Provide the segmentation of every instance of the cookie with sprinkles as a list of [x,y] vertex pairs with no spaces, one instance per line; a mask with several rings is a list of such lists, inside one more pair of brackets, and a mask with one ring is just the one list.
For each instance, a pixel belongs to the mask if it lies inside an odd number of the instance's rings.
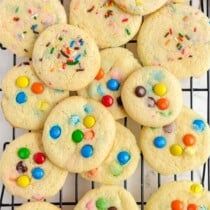
[[138,164],[140,157],[140,152],[136,142],[135,136],[133,135],[129,129],[123,126],[119,123],[116,123],[116,134],[114,144],[112,148],[112,149],[107,157],[99,167],[81,174],[83,178],[96,182],[102,183],[105,184],[117,184],[131,176],[135,171],[138,165]]
[[178,182],[173,182],[162,185],[149,199],[145,207],[145,210],[199,210],[208,210],[210,206],[210,192],[205,189],[204,189],[202,185],[198,183],[190,181],[176,181]]
[[97,74],[100,67],[100,56],[98,48],[94,40],[87,33],[75,26],[64,24],[59,24],[50,27],[41,34],[37,40],[34,47],[33,54],[33,65],[37,74],[45,83],[47,85],[52,88],[59,89],[75,91],[84,88],[94,79]]
[[8,145],[2,155],[0,161],[0,178],[3,183],[8,191],[13,195],[26,199],[39,200],[43,200],[46,198],[51,197],[58,193],[62,187],[66,179],[68,172],[59,168],[51,163],[45,153],[43,149],[41,138],[41,133],[32,133],[34,132],[22,135]]
[[125,12],[117,7],[112,0],[88,0],[84,1],[80,0],[72,0],[70,4],[70,16],[69,20],[71,24],[76,25],[88,32],[89,32],[91,36],[95,39],[99,47],[102,48],[117,47],[125,44],[135,36],[139,29],[142,20],[141,16],[134,16]]
[[43,134],[43,142],[45,150],[51,161],[55,164],[71,172],[79,172],[79,173],[93,169],[99,166],[107,156],[111,149],[114,143],[116,125],[111,113],[105,109],[103,105],[93,100],[83,98],[78,96],[74,96],[66,99],[60,103],[52,110],[45,123]]
[[179,82],[170,72],[166,71],[163,67],[158,67],[153,66],[149,67],[144,67],[132,73],[124,83],[121,93],[122,102],[127,113],[131,118],[140,124],[146,126],[157,127],[165,125],[171,123],[178,116],[181,111],[183,101],[182,97],[182,93],[181,86]]
[[[202,165],[207,160],[210,155],[210,133],[209,126],[205,120],[199,115],[192,110],[188,108],[184,107],[179,115],[175,121],[169,124],[162,127],[157,128],[145,127],[141,130],[139,144],[140,142],[140,147],[144,155],[146,161],[156,170],[160,173],[165,175],[181,173],[186,171],[195,169]],[[157,154],[154,156],[150,154]]]
[[132,195],[127,191],[123,188],[118,186],[102,186],[102,187],[92,190],[91,190],[84,195],[74,209],[75,210],[91,210],[95,209],[102,210],[128,210],[130,209],[135,210],[139,210],[139,209]]
[[19,56],[31,56],[33,48],[34,43],[37,38],[41,32],[45,30],[48,26],[60,23],[66,23],[67,20],[65,11],[59,0],[20,0],[2,0],[0,4],[1,11],[0,14],[0,42],[6,47]]
[[121,99],[121,88],[126,78],[135,70],[141,66],[135,58],[133,54],[128,50],[124,48],[118,48],[114,48],[106,49],[101,51],[101,67],[94,81],[88,86],[84,89],[78,91],[78,94],[84,97],[88,97],[96,100],[100,102],[111,112],[115,119],[123,118],[126,116]]
[[168,0],[113,0],[119,7],[129,13],[136,15],[147,15],[157,10],[163,6],[163,5],[167,3]]
[[8,71],[2,82],[3,97],[2,100],[2,109],[6,119],[15,127],[23,128],[30,130],[38,130],[42,129],[45,121],[49,113],[54,106],[60,101],[65,98],[69,95],[68,91],[64,91],[51,89],[44,84],[36,75],[32,66],[30,62],[24,62]]
[[54,205],[51,204],[46,202],[28,202],[30,203],[26,203],[17,208],[17,210],[36,210],[41,209],[56,210],[60,210],[59,208]]
[[146,18],[139,32],[137,45],[139,57],[144,66],[152,65],[165,67],[179,79],[187,78],[191,76],[199,77],[207,71],[210,67],[210,28],[209,19],[201,11],[186,4],[169,4]]

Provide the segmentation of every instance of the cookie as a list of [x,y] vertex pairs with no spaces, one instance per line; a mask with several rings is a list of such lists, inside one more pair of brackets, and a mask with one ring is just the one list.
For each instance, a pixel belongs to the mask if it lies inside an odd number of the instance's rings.
[[138,165],[139,160],[140,156],[140,152],[138,146],[137,146],[135,137],[131,132],[130,130],[123,126],[119,123],[116,123],[116,134],[114,144],[108,156],[107,157],[99,167],[81,174],[83,178],[96,182],[102,183],[105,184],[115,184],[126,179],[132,175],[135,171]]
[[77,172],[79,173],[93,169],[99,166],[104,160],[114,144],[115,131],[116,129],[115,122],[111,114],[99,103],[93,100],[75,96],[73,96],[63,101],[54,108],[48,117],[45,123],[43,135],[43,142],[45,150],[52,162],[61,167],[71,172]]
[[65,24],[59,24],[50,27],[41,34],[37,40],[34,47],[33,56],[33,65],[37,74],[49,87],[58,89],[69,90],[73,91],[81,89],[87,86],[95,77],[100,67],[100,56],[97,45],[96,45],[94,40],[85,32],[77,27]]
[[146,15],[155,11],[164,5],[167,1],[168,0],[114,0],[115,3],[122,9],[129,13],[136,15]]
[[186,4],[169,4],[150,16],[146,18],[140,30],[137,40],[138,55],[144,66],[154,65],[158,66],[162,66],[175,75],[179,79],[187,78],[191,76],[199,77],[207,71],[210,67],[210,32],[209,19],[201,11]]
[[27,199],[38,200],[42,200],[48,197],[54,196],[60,190],[64,183],[67,176],[67,171],[61,169],[51,163],[48,158],[44,152],[41,140],[41,133],[27,133],[18,138],[10,143],[6,148],[1,158],[0,163],[0,178],[3,183],[8,191],[13,195],[21,197]]
[[131,74],[125,82],[122,88],[121,95],[123,104],[126,111],[129,116],[134,120],[140,124],[146,126],[157,127],[165,125],[171,123],[179,114],[181,110],[182,106],[182,93],[181,86],[179,82],[170,72],[166,71],[163,67],[158,67],[153,66],[149,67],[145,67],[138,70]]
[[2,107],[5,117],[14,127],[18,127],[30,130],[37,130],[42,129],[45,121],[49,113],[54,106],[61,100],[65,98],[69,95],[68,91],[53,90],[48,87],[41,81],[38,78],[35,74],[33,68],[29,62],[25,62],[17,66],[13,67],[12,69],[8,71],[2,82],[2,89],[4,94],[2,100]]
[[[172,123],[163,127],[157,128],[144,127],[140,133],[140,147],[144,155],[145,160],[157,171],[162,174],[166,175],[179,173],[195,169],[201,165],[207,160],[210,155],[210,141],[209,143],[210,133],[209,126],[205,120],[199,115],[192,110],[188,108],[184,107],[176,120]],[[156,154],[155,156],[152,154]]]
[[123,188],[122,187],[114,186],[103,186],[99,188],[92,190],[86,193],[73,210],[87,210],[98,209],[103,210],[101,209],[114,210],[128,210],[130,209],[135,210],[139,210],[139,209],[134,199],[130,193]]
[[37,38],[41,32],[51,25],[62,23],[66,23],[67,19],[66,16],[65,11],[59,0],[52,0],[48,1],[38,0],[2,0],[0,4],[1,11],[0,14],[0,29],[1,27],[0,36],[0,42],[6,47],[19,56],[31,56],[33,48],[34,43]]
[[101,67],[94,81],[88,86],[84,89],[78,91],[78,94],[84,97],[88,97],[96,100],[100,102],[111,112],[115,119],[125,118],[126,114],[123,107],[121,99],[121,88],[124,81],[133,71],[140,67],[140,65],[133,55],[130,51],[124,48],[112,48],[106,49],[101,51]]
[[72,0],[70,4],[70,16],[69,20],[71,24],[76,25],[80,27],[86,31],[90,33],[90,34],[96,41],[99,47],[102,48],[117,47],[125,44],[135,36],[139,29],[142,20],[141,16],[134,16],[127,13],[121,10],[114,4],[112,0],[86,0],[85,2],[81,0]]
[[26,203],[17,208],[17,210],[36,210],[41,209],[56,210],[60,210],[59,208],[49,203],[45,202],[29,202],[31,203]]
[[166,184],[160,187],[160,189],[151,196],[146,205],[145,210],[185,210],[183,209],[190,210],[206,210],[210,208],[210,193],[206,190],[204,190],[202,185],[194,182],[188,181],[180,181],[178,182],[174,182]]

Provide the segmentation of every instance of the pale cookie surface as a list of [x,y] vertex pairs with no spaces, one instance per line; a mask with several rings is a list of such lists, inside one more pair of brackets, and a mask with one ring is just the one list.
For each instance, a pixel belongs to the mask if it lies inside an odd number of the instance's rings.
[[45,202],[29,202],[31,203],[26,203],[21,206],[16,209],[18,210],[60,210],[59,208],[49,203]]
[[71,172],[81,172],[93,169],[100,165],[106,157],[114,144],[114,140],[116,127],[115,122],[111,114],[99,103],[93,100],[75,96],[66,99],[55,107],[48,117],[44,127],[43,138],[43,142],[45,150],[52,162],[59,166],[68,170]]
[[104,209],[109,210],[131,210],[129,209],[135,210],[139,210],[139,209],[134,199],[130,193],[121,187],[115,186],[104,186],[97,189],[92,190],[86,193],[73,210],[100,210]]
[[91,36],[95,39],[97,43],[100,48],[104,48],[115,47],[120,46],[126,43],[134,37],[138,31],[142,20],[141,16],[134,16],[127,13],[118,8],[112,1],[108,0],[88,0],[84,1],[80,0],[72,0],[70,6],[70,17],[69,19],[71,24],[76,25],[90,33]]
[[139,160],[140,156],[140,152],[136,142],[135,136],[131,133],[131,131],[126,128],[119,123],[116,123],[116,135],[114,145],[111,150],[107,157],[99,167],[89,171],[81,174],[83,178],[93,181],[98,182],[105,184],[115,184],[126,179],[134,173],[138,165]]
[[186,171],[196,169],[206,161],[210,155],[210,132],[208,124],[204,120],[204,119],[192,110],[188,108],[184,107],[175,122],[160,128],[153,128],[145,127],[141,130],[140,135],[140,147],[144,155],[146,161],[156,170],[160,173],[165,175],[174,174],[180,173]]
[[154,193],[148,201],[145,210],[185,210],[183,209],[190,210],[208,210],[210,207],[210,194],[207,190],[203,189],[203,186],[197,183],[189,181],[180,181],[178,182],[174,182],[166,184],[160,187],[158,191]]
[[48,159],[44,152],[41,140],[41,133],[27,133],[18,138],[10,143],[6,148],[1,158],[0,163],[0,177],[6,188],[11,194],[20,197],[27,199],[38,200],[42,200],[48,197],[54,196],[62,187],[64,183],[68,173],[52,164]]
[[145,67],[138,70],[131,74],[128,78],[124,83],[121,93],[122,101],[125,109],[128,115],[137,122],[142,125],[154,127],[165,125],[173,121],[177,117],[181,110],[182,106],[182,94],[181,87],[179,82],[172,74],[161,67],[156,67]]
[[146,15],[155,11],[164,5],[167,1],[168,0],[114,0],[114,1],[119,7],[127,12],[132,13],[130,14],[141,15]]
[[89,97],[96,100],[100,102],[111,112],[115,119],[119,119],[126,116],[122,103],[121,98],[121,90],[124,80],[135,70],[141,66],[130,51],[124,48],[111,48],[101,51],[101,67],[94,81],[88,86],[84,89],[78,91],[78,94],[85,97]]
[[144,66],[153,65],[160,65],[164,67],[178,78],[182,79],[192,76],[198,77],[205,73],[210,68],[210,28],[209,19],[199,10],[184,4],[169,4],[150,16],[146,18],[140,30],[137,44],[139,57]]
[[87,33],[75,26],[64,24],[59,24],[50,27],[41,34],[37,40],[34,47],[33,56],[33,65],[37,74],[46,84],[52,88],[74,91],[86,87],[95,77],[100,67],[100,56],[97,45],[93,39]]
[[53,107],[61,100],[65,98],[69,95],[68,91],[53,90],[46,86],[43,82],[39,80],[34,71],[33,68],[29,62],[25,62],[17,66],[13,67],[12,69],[8,71],[2,82],[2,89],[4,94],[2,101],[2,107],[5,117],[14,127],[18,127],[30,130],[37,130],[42,129],[47,116]]
[[66,16],[65,11],[59,0],[45,0],[47,1],[39,0],[2,0],[0,4],[1,11],[0,14],[0,42],[6,47],[19,56],[31,56],[33,48],[34,43],[37,38],[41,32],[45,30],[48,26],[53,25],[59,23],[66,23],[67,19]]

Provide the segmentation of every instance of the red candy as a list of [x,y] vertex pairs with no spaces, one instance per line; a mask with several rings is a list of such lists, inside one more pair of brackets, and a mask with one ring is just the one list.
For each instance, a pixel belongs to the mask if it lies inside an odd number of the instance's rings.
[[106,95],[102,97],[102,104],[106,107],[108,107],[112,106],[113,102],[114,104],[114,98],[113,100],[112,96],[108,95]]
[[168,109],[169,105],[169,103],[168,99],[164,98],[160,98],[156,103],[157,107],[161,110],[165,110]]
[[184,210],[184,205],[182,201],[178,200],[174,200],[171,204],[171,209],[174,210]]
[[44,163],[46,159],[46,155],[45,154],[41,152],[36,152],[38,153],[35,153],[33,157],[34,161],[38,164],[43,164]]
[[198,206],[195,204],[189,204],[187,208],[187,210],[198,210]]

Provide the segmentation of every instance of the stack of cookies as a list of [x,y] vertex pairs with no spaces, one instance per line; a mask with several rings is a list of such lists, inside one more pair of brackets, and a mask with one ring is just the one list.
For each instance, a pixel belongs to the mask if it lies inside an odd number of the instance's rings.
[[[43,208],[57,210],[57,207],[43,201],[47,198],[54,196],[64,185],[68,173],[78,173],[85,179],[106,185],[86,193],[74,210],[137,210],[138,206],[130,193],[116,185],[133,175],[139,163],[140,150],[151,167],[161,174],[170,175],[196,169],[206,161],[210,155],[210,132],[208,123],[198,114],[183,105],[183,96],[179,79],[202,76],[210,67],[210,30],[209,19],[200,11],[186,4],[184,0],[169,1],[165,0],[70,0],[69,24],[64,9],[59,0],[2,0],[0,4],[0,42],[18,56],[25,57],[27,60],[10,69],[2,80],[2,109],[5,116],[12,126],[32,131],[19,137],[8,145],[0,160],[0,177],[7,190],[13,195],[36,201],[22,205],[19,210],[39,209]],[[184,181],[166,185],[150,199],[146,208],[148,210],[206,210],[210,208],[210,194],[199,184]],[[139,124],[140,133],[138,142],[129,129],[116,121],[128,116]],[[120,46],[124,45],[135,37],[138,32],[137,49],[139,59],[135,58],[132,52]]]

